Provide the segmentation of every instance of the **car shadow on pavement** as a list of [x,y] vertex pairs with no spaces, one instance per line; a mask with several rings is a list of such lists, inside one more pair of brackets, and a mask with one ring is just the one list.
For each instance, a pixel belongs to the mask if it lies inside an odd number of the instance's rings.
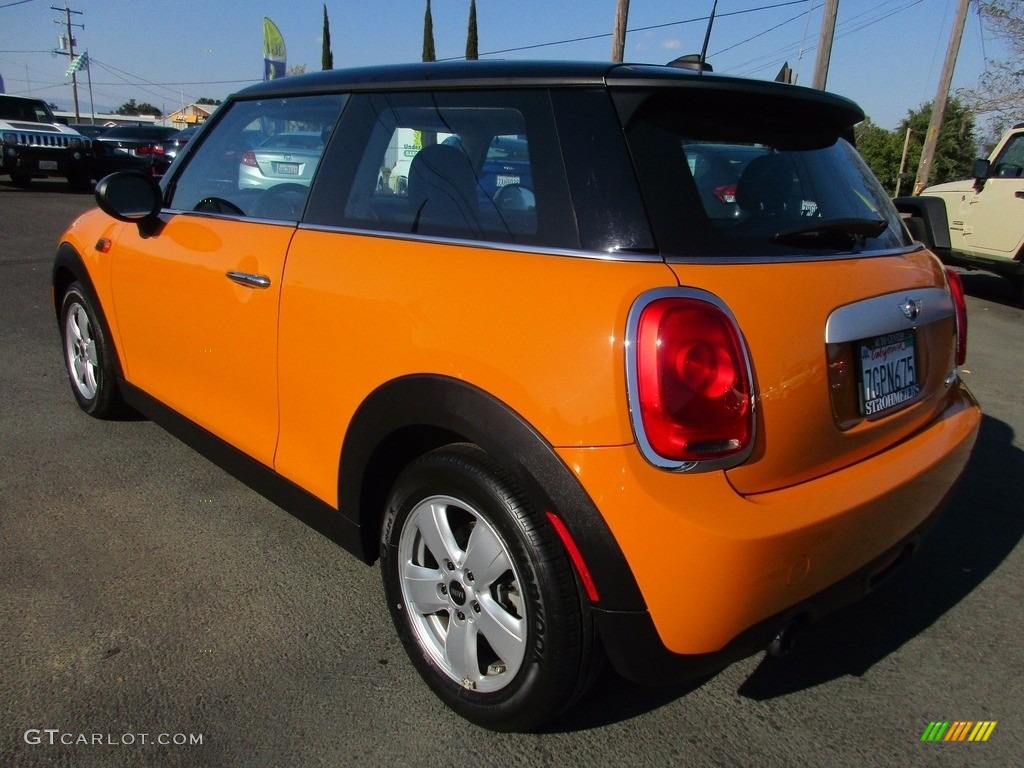
[[[944,514],[908,568],[859,603],[825,617],[803,630],[794,653],[785,660],[766,655],[737,691],[741,696],[758,701],[784,696],[850,675],[859,676],[926,630],[986,580],[1024,538],[1024,520],[1018,482],[1007,482],[1007,478],[1024,478],[1024,452],[1013,445],[1013,428],[991,417],[984,416],[972,458]],[[552,732],[587,730],[630,719],[687,696],[715,675],[682,684],[653,689],[624,680],[609,669],[580,703],[546,730]]]
[[1024,518],[1019,478],[1024,477],[1024,452],[1012,444],[1014,435],[1011,426],[984,415],[974,453],[946,511],[906,571],[856,605],[826,617],[806,629],[793,656],[782,660],[767,656],[739,690],[740,695],[756,700],[765,700],[799,691],[848,675],[859,676],[923,632],[977,588],[995,571],[1024,537]]

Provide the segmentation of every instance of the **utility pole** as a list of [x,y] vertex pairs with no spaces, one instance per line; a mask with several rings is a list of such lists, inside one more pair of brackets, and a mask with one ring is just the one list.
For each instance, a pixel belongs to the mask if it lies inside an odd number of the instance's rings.
[[901,185],[906,175],[906,167],[908,156],[910,140],[912,133],[912,128],[908,125],[906,132],[904,145],[902,151],[901,160],[894,192],[892,197],[899,197]]
[[[51,10],[65,13],[65,21],[54,20],[54,23],[65,24],[66,28],[66,37],[68,45],[68,52],[69,60],[73,62],[75,58],[74,49],[75,41],[72,28],[76,26],[84,29],[84,24],[72,24],[71,19],[71,14],[83,15],[83,11],[73,11],[66,6],[62,8],[51,6]],[[80,122],[80,113],[77,86],[77,76],[76,72],[71,72],[72,79],[75,119],[76,123]],[[65,53],[62,49],[59,53]]]
[[611,60],[620,63],[623,61],[625,42],[629,4],[629,0],[618,0],[617,3],[615,21],[612,39]]
[[820,34],[815,68],[813,76],[812,87],[816,89],[824,90],[826,86],[838,9],[839,0],[826,0],[824,7],[822,25]]
[[958,7],[939,85],[933,105],[931,117],[923,146],[922,153],[913,191],[915,195],[919,194],[928,184],[942,122],[957,58],[970,0],[959,0]]

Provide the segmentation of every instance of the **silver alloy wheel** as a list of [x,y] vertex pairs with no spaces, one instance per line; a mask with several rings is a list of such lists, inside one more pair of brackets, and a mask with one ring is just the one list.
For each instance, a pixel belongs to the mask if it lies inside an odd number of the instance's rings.
[[76,301],[69,308],[66,317],[64,333],[65,339],[65,352],[72,383],[83,399],[90,400],[95,399],[99,386],[98,359],[96,345],[89,316],[84,306]]
[[434,496],[421,500],[410,513],[402,531],[398,547],[398,563],[402,596],[412,625],[422,648],[445,674],[465,688],[481,692],[499,691],[512,681],[524,662],[527,644],[527,625],[520,588],[521,581],[509,552],[491,523],[473,506],[451,496]]

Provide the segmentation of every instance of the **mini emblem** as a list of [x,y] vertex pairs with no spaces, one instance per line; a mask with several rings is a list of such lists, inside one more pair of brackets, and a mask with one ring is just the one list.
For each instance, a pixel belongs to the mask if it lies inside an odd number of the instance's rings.
[[466,593],[462,584],[457,581],[452,581],[449,585],[449,594],[455,604],[460,606],[464,604],[466,600]]
[[910,320],[913,321],[917,319],[920,313],[921,307],[921,302],[913,300],[914,299],[908,297],[905,302],[900,305],[900,309],[905,316]]

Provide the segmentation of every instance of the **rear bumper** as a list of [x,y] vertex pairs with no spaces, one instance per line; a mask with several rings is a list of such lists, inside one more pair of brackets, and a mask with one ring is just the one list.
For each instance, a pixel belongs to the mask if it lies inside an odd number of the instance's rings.
[[933,528],[947,505],[945,500],[921,526],[885,553],[847,577],[816,594],[744,630],[718,651],[699,654],[678,654],[670,652],[663,644],[648,612],[630,612],[594,611],[595,622],[609,661],[619,674],[628,679],[651,686],[672,684],[705,676],[766,649],[784,631],[799,629],[831,612],[857,602],[907,565],[926,534]]
[[824,477],[783,490],[746,497],[737,496],[722,474],[676,476],[634,463],[632,447],[571,451],[565,457],[603,513],[634,574],[647,606],[646,611],[609,612],[596,603],[594,618],[613,666],[626,677],[644,682],[668,682],[700,676],[765,648],[780,630],[794,623],[805,623],[862,597],[905,563],[936,520],[968,460],[980,425],[980,409],[964,388],[941,415],[925,429],[879,455]]

